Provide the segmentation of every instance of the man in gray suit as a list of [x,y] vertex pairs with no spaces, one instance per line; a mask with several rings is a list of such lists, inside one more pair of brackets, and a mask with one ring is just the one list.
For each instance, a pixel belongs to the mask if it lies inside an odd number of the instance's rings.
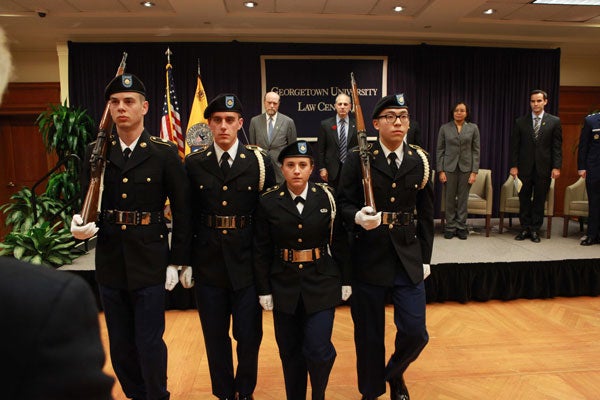
[[[295,123],[290,117],[278,112],[280,101],[280,96],[274,92],[267,92],[264,98],[264,107],[266,112],[252,118],[250,124],[250,144],[254,144],[268,151],[269,156],[275,163],[281,150],[289,144],[295,142],[297,138]],[[283,182],[283,177],[281,170],[281,165],[277,162],[278,167],[274,168],[277,182]]]

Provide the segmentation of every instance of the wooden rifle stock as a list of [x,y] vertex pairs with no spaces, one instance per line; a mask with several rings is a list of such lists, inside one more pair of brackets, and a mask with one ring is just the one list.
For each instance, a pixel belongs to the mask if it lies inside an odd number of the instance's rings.
[[365,206],[369,206],[373,208],[373,215],[376,211],[375,203],[372,186],[371,174],[369,145],[367,139],[367,134],[359,98],[357,86],[353,73],[351,74],[352,98],[355,110],[357,129],[357,134],[359,153],[361,162],[362,180],[365,202]]
[[[84,224],[97,221],[98,214],[101,203],[102,182],[106,163],[106,157],[108,146],[108,139],[112,131],[113,125],[113,121],[110,112],[110,101],[107,101],[106,105],[99,124],[99,130],[95,144],[90,157],[90,182],[83,204],[81,214]],[[124,73],[126,64],[127,53],[124,51],[122,59],[115,76],[119,76]]]

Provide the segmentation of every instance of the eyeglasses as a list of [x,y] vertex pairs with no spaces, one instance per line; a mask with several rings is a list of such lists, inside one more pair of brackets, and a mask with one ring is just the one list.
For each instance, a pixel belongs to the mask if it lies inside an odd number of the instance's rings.
[[397,115],[398,114],[388,113],[390,114],[386,114],[378,116],[377,118],[380,119],[384,118],[387,123],[390,124],[394,124],[398,118],[402,124],[404,124],[408,123],[409,119],[409,114],[405,113]]

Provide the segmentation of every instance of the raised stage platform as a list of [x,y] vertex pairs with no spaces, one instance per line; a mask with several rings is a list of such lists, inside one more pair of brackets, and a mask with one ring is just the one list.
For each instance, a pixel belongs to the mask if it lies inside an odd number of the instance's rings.
[[[426,281],[427,302],[461,301],[485,301],[493,299],[508,300],[520,298],[548,298],[562,296],[600,296],[600,245],[584,247],[579,245],[583,233],[579,231],[579,223],[571,221],[569,227],[569,237],[563,238],[562,233],[563,221],[562,217],[553,217],[551,239],[546,239],[546,220],[541,233],[541,243],[533,243],[529,239],[521,242],[513,240],[519,229],[518,218],[513,218],[513,228],[506,227],[501,235],[498,231],[498,220],[493,218],[490,236],[486,238],[483,219],[469,219],[470,233],[468,240],[444,239],[441,232],[440,221],[436,220],[436,232],[431,266],[432,274]],[[74,271],[85,278],[97,292],[94,277],[94,249],[76,260],[74,264],[61,269]],[[170,309],[182,309],[195,308],[193,292],[178,286],[169,294],[166,305]]]

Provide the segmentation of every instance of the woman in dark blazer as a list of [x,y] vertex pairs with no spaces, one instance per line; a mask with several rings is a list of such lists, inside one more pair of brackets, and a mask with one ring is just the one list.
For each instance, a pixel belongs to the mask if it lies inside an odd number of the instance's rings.
[[457,102],[450,112],[452,120],[440,127],[437,143],[437,167],[439,174],[439,181],[446,185],[445,206],[446,223],[444,237],[449,240],[456,235],[464,241],[468,236],[467,223],[467,203],[471,185],[475,182],[479,167],[480,155],[480,133],[476,124],[469,122],[469,109],[465,102]]

